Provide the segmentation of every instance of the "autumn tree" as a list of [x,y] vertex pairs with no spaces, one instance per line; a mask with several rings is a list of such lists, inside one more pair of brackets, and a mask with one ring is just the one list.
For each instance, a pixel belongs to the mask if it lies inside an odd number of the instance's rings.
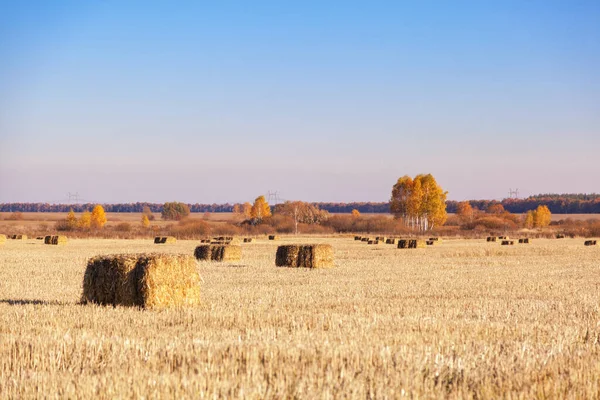
[[262,222],[263,218],[270,217],[271,215],[271,209],[264,196],[261,195],[255,199],[255,201],[251,208],[250,217],[253,220],[258,223]]
[[90,229],[91,225],[91,215],[89,211],[85,211],[79,219],[77,225],[78,229],[86,230]]
[[538,228],[542,228],[550,225],[551,219],[551,213],[549,209],[546,205],[539,205],[534,212],[534,226]]
[[351,212],[352,217],[359,218],[361,214],[360,213],[357,209],[353,209]]
[[295,227],[295,233],[298,234],[298,223],[311,224],[318,224],[328,219],[329,214],[326,210],[321,210],[318,206],[300,201],[286,201],[285,203],[276,205],[273,212],[275,214],[287,215],[293,218]]
[[414,180],[408,176],[401,177],[393,187],[390,203],[390,208],[395,217],[403,220],[406,225],[412,228],[424,231],[432,229],[436,226],[444,224],[447,218],[446,207],[446,200],[447,192],[443,191],[431,174],[415,176]]
[[458,202],[456,213],[459,219],[464,223],[469,223],[473,221],[474,215],[474,211],[472,207],[468,201]]
[[535,224],[535,215],[534,217],[535,211],[531,210],[525,214],[525,215],[523,224],[525,228],[530,229],[534,228]]
[[240,204],[234,204],[232,210],[233,214],[236,215],[240,215],[242,212],[242,208]]
[[78,222],[74,212],[72,208],[71,208],[66,218],[66,226],[68,230],[72,230],[76,228],[77,226],[77,222]]
[[146,229],[150,226],[150,221],[147,215],[148,214],[142,214],[141,223],[142,227]]
[[248,203],[250,202],[245,202],[241,207],[241,211],[243,216],[248,219],[252,218],[251,217],[252,209],[252,204]]
[[143,208],[142,214],[147,216],[147,217],[149,221],[153,221],[155,218],[155,217],[152,212],[149,206],[145,205]]
[[107,221],[107,220],[104,209],[101,205],[96,205],[93,209],[91,215],[91,219],[90,223],[92,228],[95,229],[100,229],[104,226]]
[[183,218],[187,217],[190,213],[189,207],[185,204],[180,202],[167,202],[163,205],[163,209],[161,215],[164,220],[180,220]]
[[505,210],[502,204],[498,203],[494,203],[496,204],[492,204],[487,207],[486,212],[490,214],[502,214],[506,211]]

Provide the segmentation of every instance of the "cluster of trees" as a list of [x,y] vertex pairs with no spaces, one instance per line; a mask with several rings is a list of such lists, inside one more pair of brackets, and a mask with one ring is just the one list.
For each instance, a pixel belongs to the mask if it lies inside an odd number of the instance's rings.
[[162,219],[167,220],[180,220],[190,215],[190,209],[188,205],[184,203],[178,202],[165,202],[162,208],[161,215]]
[[73,209],[70,210],[65,220],[58,221],[55,228],[60,231],[87,230],[99,230],[103,228],[107,221],[104,208],[100,205],[95,205],[91,213],[88,211],[84,211],[81,216],[77,218]]
[[444,224],[447,218],[446,207],[446,198],[447,194],[437,183],[434,177],[430,174],[426,175],[422,174],[417,176],[413,179],[408,176],[404,176],[398,179],[397,183],[393,186],[390,204],[390,210],[396,218],[402,219],[406,225],[414,229],[425,231]]
[[551,213],[547,206],[541,205],[535,210],[528,211],[525,215],[521,216],[513,214],[504,208],[502,204],[498,203],[490,203],[485,210],[473,207],[469,201],[457,202],[456,211],[457,224],[466,230],[513,230],[521,227],[530,228],[543,228],[549,225],[551,221]]

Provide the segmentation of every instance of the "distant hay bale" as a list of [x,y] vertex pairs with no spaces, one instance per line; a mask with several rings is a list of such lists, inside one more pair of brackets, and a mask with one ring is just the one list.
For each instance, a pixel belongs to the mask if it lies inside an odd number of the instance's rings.
[[597,245],[597,240],[586,240],[584,243],[585,246],[593,246]]
[[432,237],[428,238],[429,241],[433,241],[439,243],[443,242],[441,241],[443,240],[438,237]]
[[242,252],[241,246],[237,245],[224,245],[202,244],[204,245],[197,246],[194,252],[195,258],[199,260],[210,261],[222,262],[227,261],[237,261],[241,260],[241,256]]
[[39,236],[35,238],[37,239],[35,240],[44,240],[44,236]]
[[387,239],[386,239],[385,243],[388,244],[396,244],[396,239],[394,238],[389,238]]
[[251,243],[253,240],[253,238],[244,238],[243,241],[245,243]]
[[360,236],[355,236],[354,239],[355,241],[359,241],[363,238]]
[[493,236],[488,236],[487,238],[487,242],[495,242],[497,241],[497,237]]
[[563,234],[557,234],[556,237],[556,239],[564,239],[565,237],[565,235]]
[[379,240],[369,240],[367,243],[370,245],[377,245],[379,244]]
[[367,237],[362,237],[361,240],[363,242],[368,242],[370,239]]
[[201,238],[200,243],[210,243],[211,241],[211,239],[202,239]]
[[195,259],[189,255],[161,254],[124,254],[118,255],[99,256],[89,259],[84,276],[82,302],[109,305],[137,306],[150,309],[171,307],[194,306],[200,304],[200,277],[197,271]]
[[510,238],[507,236],[498,236],[498,239],[501,240],[507,240]]
[[408,244],[409,240],[405,239],[402,239],[398,240],[398,246],[396,246],[400,249],[404,249],[408,248]]
[[269,235],[268,238],[270,240],[277,240],[280,238],[276,235]]
[[426,242],[422,240],[412,239],[399,239],[397,248],[402,249],[410,249],[423,248],[427,246]]
[[503,240],[501,243],[501,245],[514,245],[514,241],[512,240]]
[[433,240],[427,240],[426,243],[427,246],[431,246],[436,245],[437,241]]
[[380,241],[385,243],[385,242],[387,238],[383,236],[379,236],[375,238],[375,240]]
[[27,240],[28,236],[26,235],[20,234],[16,234],[14,235],[9,235],[9,237],[8,238],[12,240]]
[[334,266],[334,259],[332,246],[328,244],[316,244],[312,245],[290,245],[278,246],[276,257],[276,266],[281,267],[310,268],[330,268]]
[[7,240],[7,236],[4,234],[0,234],[0,244],[5,243]]
[[176,238],[171,236],[166,236],[168,237],[155,237],[154,242],[156,244],[171,244],[176,243]]
[[67,242],[67,237],[65,236],[58,235],[55,235],[51,236],[47,236],[43,239],[45,244],[54,245],[65,245]]
[[529,244],[530,242],[529,238],[520,238],[518,241],[519,244]]

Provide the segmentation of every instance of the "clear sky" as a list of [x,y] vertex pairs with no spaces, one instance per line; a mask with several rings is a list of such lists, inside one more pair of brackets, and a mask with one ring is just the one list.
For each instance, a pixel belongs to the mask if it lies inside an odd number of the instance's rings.
[[78,192],[83,199],[99,202],[172,201],[211,203],[250,201],[269,190],[278,190],[283,199],[314,201],[384,201],[390,198],[391,187],[400,176],[431,172],[453,200],[507,197],[509,188],[519,188],[521,195],[554,192],[600,192],[600,1],[257,1],[43,1],[0,1],[0,202],[52,202],[66,199],[68,192]]

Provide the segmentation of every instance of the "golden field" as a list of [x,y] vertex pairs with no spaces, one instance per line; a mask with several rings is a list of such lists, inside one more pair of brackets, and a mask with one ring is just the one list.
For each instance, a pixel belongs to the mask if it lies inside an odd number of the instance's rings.
[[[200,263],[202,307],[154,311],[131,308],[78,305],[87,259],[98,254],[145,252],[193,253],[197,241],[179,241],[173,245],[154,245],[151,240],[72,239],[66,246],[49,246],[33,240],[0,243],[0,398],[318,398],[600,398],[600,246],[583,247],[583,239],[535,240],[529,245],[502,246],[480,240],[446,240],[438,246],[402,251],[391,245],[370,245],[341,237],[285,237],[275,243],[262,239],[243,245],[242,261],[234,264]],[[333,244],[336,268],[320,270],[275,268],[276,245],[296,242]]]

